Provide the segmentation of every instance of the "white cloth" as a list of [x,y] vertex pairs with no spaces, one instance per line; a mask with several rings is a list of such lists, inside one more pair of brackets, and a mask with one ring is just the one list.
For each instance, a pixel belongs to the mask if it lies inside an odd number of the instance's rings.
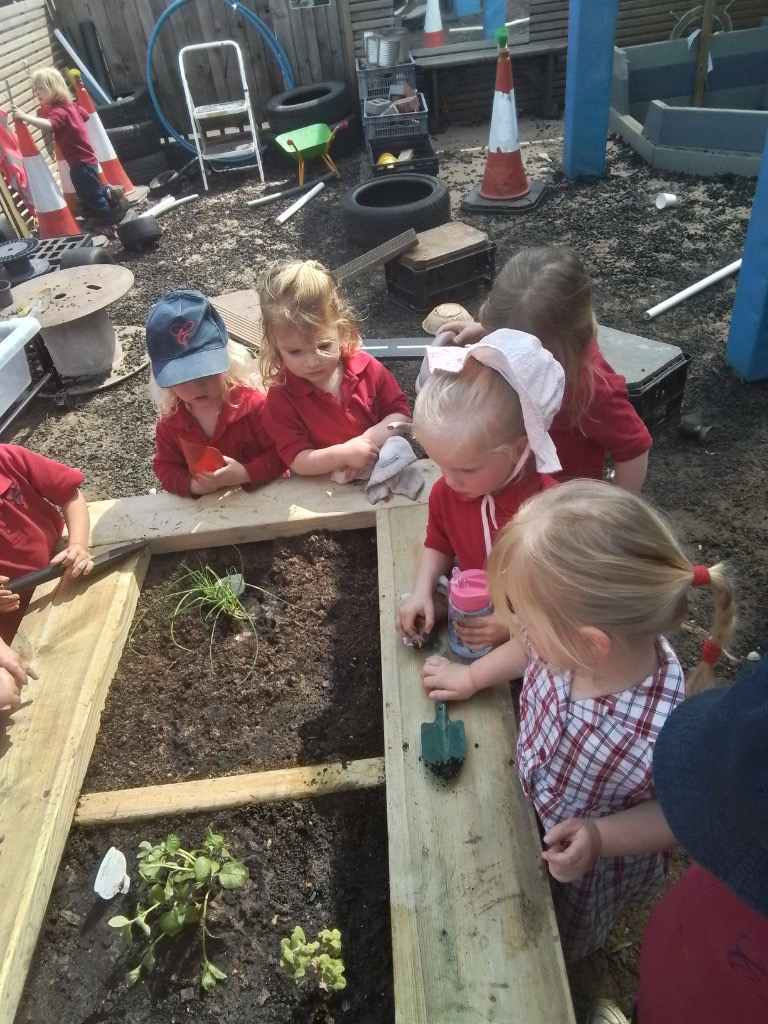
[[366,484],[366,493],[371,503],[375,504],[393,493],[402,494],[415,501],[423,486],[423,478],[413,464],[416,460],[416,456],[407,439],[399,435],[387,439],[381,447],[377,461]]
[[562,468],[548,430],[562,403],[564,387],[564,371],[549,351],[543,348],[539,339],[526,333],[509,329],[501,329],[490,334],[476,344],[467,348],[431,346],[425,354],[431,371],[444,370],[456,373],[460,371],[466,359],[471,357],[497,371],[517,394],[520,400],[527,438],[536,460],[538,473],[556,473]]

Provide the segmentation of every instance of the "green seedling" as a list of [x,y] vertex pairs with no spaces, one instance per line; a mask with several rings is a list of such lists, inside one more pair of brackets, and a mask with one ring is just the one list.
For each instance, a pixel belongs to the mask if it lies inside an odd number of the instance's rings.
[[319,998],[323,1009],[335,993],[346,988],[345,968],[341,955],[341,935],[338,929],[324,929],[319,932],[317,941],[307,942],[306,936],[302,928],[297,924],[290,937],[281,938],[279,966],[284,975],[291,979],[299,989],[306,987],[307,991]]
[[142,901],[137,905],[134,917],[114,916],[107,924],[119,931],[129,944],[133,942],[135,928],[146,945],[138,964],[125,975],[125,983],[130,986],[136,983],[144,972],[151,972],[156,965],[156,949],[163,939],[176,937],[187,925],[199,928],[203,961],[201,983],[203,990],[209,991],[227,975],[210,961],[207,954],[206,940],[211,936],[206,923],[209,905],[221,890],[238,890],[244,888],[249,878],[248,868],[232,856],[221,835],[216,834],[208,827],[202,848],[188,851],[182,850],[179,838],[172,833],[156,846],[145,840],[139,844],[138,863]]

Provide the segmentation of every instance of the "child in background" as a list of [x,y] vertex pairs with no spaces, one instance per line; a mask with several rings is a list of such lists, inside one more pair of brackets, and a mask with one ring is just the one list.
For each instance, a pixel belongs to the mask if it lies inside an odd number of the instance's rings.
[[408,424],[410,415],[407,399],[388,369],[360,349],[360,336],[351,311],[339,291],[332,274],[319,262],[305,261],[274,266],[263,275],[258,286],[265,338],[260,353],[260,368],[267,391],[265,426],[275,441],[279,455],[294,472],[303,475],[319,475],[342,472],[348,481],[367,476],[376,462],[381,447],[391,434],[388,424]]
[[629,401],[624,377],[616,374],[600,353],[589,278],[574,251],[562,245],[524,248],[504,264],[480,313],[481,324],[447,323],[441,331],[455,332],[454,345],[474,344],[489,332],[505,327],[531,333],[554,355],[565,371],[565,392],[563,404],[550,429],[562,467],[559,480],[583,477],[602,480],[606,453],[611,456],[615,471],[614,484],[636,493],[641,490],[647,470],[648,456],[652,441],[648,430]]
[[[0,456],[0,585],[29,572],[43,568],[49,564],[65,565],[65,578],[89,574],[94,564],[88,550],[90,525],[87,504],[79,489],[84,477],[81,472],[16,445],[1,444]],[[31,595],[12,594],[0,586],[0,639],[9,644],[18,627]],[[67,531],[67,545],[54,556],[54,551],[65,527]]]
[[[462,570],[483,568],[497,534],[530,496],[556,483],[548,474],[561,468],[548,429],[563,397],[563,369],[535,337],[515,331],[497,331],[470,349],[429,349],[432,373],[418,395],[414,411],[414,433],[429,456],[439,465],[442,474],[430,492],[427,533],[413,590],[400,606],[395,626],[400,634],[411,641],[430,633],[434,625],[434,591],[441,575],[449,574],[455,559]],[[495,613],[456,624],[457,636],[466,647],[477,650],[506,641],[510,634],[502,617]]]
[[152,467],[165,489],[173,494],[197,496],[236,486],[248,488],[273,480],[285,474],[285,468],[262,424],[265,396],[255,386],[255,366],[243,347],[228,341],[227,330],[219,314],[201,292],[180,289],[163,296],[149,311],[146,338],[152,373],[150,389],[159,417],[156,427],[156,453]]
[[[652,748],[665,719],[686,694],[682,669],[663,633],[680,625],[686,616],[690,586],[711,586],[715,604],[713,632],[688,683],[690,691],[711,683],[712,667],[732,633],[734,617],[732,589],[722,567],[694,566],[683,553],[666,522],[636,495],[600,482],[578,479],[532,497],[497,540],[488,565],[496,607],[515,611],[508,617],[518,633],[507,643],[467,666],[434,657],[425,662],[422,679],[435,700],[465,699],[480,689],[523,675],[517,760],[520,779],[546,837],[557,823],[574,816],[599,818],[653,799]],[[664,876],[667,861],[663,854],[602,859],[582,878],[567,885],[555,884],[553,895],[566,959],[578,959],[602,945],[619,912],[632,900],[651,895]]]
[[116,237],[116,210],[120,200],[119,191],[99,182],[98,161],[89,140],[85,123],[89,118],[89,113],[72,99],[63,76],[54,68],[39,68],[32,73],[32,86],[46,116],[33,116],[24,113],[13,104],[11,109],[14,118],[40,128],[51,130],[63,156],[69,166],[71,182],[80,202],[84,215],[95,220],[94,229],[112,239]]

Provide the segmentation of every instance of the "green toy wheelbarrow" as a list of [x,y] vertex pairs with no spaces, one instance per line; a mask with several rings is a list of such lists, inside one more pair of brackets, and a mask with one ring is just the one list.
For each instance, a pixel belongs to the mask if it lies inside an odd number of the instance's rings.
[[330,156],[329,150],[336,133],[341,129],[347,127],[347,121],[341,121],[332,129],[326,124],[318,123],[281,134],[275,138],[276,144],[285,152],[293,156],[298,161],[299,177],[299,186],[303,185],[305,161],[319,156],[336,178],[340,178],[340,173]]

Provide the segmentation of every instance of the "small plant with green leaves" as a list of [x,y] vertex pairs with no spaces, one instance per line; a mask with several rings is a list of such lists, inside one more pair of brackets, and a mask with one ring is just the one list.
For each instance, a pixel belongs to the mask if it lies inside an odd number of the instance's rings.
[[107,923],[119,931],[129,944],[133,942],[135,927],[147,943],[139,962],[124,978],[129,987],[137,982],[144,971],[151,972],[155,966],[157,946],[165,939],[177,937],[187,925],[197,927],[200,935],[203,961],[201,983],[203,989],[208,991],[227,976],[208,959],[206,940],[211,936],[206,920],[210,904],[220,890],[238,890],[244,888],[249,878],[248,868],[232,856],[222,836],[215,833],[208,827],[202,847],[188,851],[182,850],[179,838],[171,833],[156,846],[145,840],[139,844],[138,862],[142,900],[136,908],[135,917],[115,916]]
[[345,969],[341,954],[341,935],[339,929],[321,929],[316,941],[308,942],[304,930],[297,924],[290,937],[281,938],[279,965],[282,973],[293,981],[298,989],[305,988],[308,993],[319,999],[323,1010],[336,992],[346,988]]

